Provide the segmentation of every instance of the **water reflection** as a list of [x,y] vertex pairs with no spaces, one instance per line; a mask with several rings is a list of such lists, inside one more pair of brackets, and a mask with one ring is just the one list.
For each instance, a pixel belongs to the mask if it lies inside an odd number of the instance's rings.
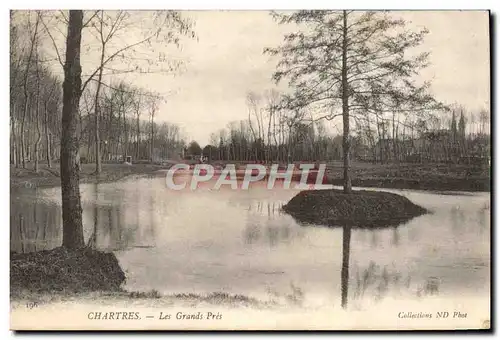
[[[376,284],[375,292],[372,295],[378,300],[383,298],[389,290],[390,276],[395,286],[399,288],[400,281],[402,276],[400,272],[389,273],[386,265],[378,274],[378,266],[372,261],[370,261],[368,268],[364,270],[362,275],[357,267],[353,298],[363,298],[368,287]],[[344,309],[348,307],[349,285],[349,280],[350,254],[352,227],[345,224],[342,228],[342,257],[341,280],[341,305]],[[399,233],[397,227],[391,227],[393,233],[392,244],[397,246],[399,242]],[[375,233],[372,230],[372,248],[374,245],[374,237]],[[409,287],[410,278],[408,276],[407,283],[407,287]],[[361,235],[365,235],[364,231]]]
[[[89,239],[87,246],[93,248],[95,248],[97,243],[97,238],[99,222],[99,210],[97,204],[94,204],[93,215],[94,217],[93,222],[93,231],[91,236]],[[94,185],[94,199],[96,203],[98,200],[98,185],[96,182]]]
[[254,204],[249,204],[247,211],[248,211],[245,228],[243,232],[244,241],[247,245],[258,244],[262,242],[268,242],[270,249],[283,244],[289,243],[296,239],[300,239],[303,235],[301,229],[295,228],[284,222],[288,216],[282,211],[282,207],[286,202],[265,202],[259,201]]
[[392,227],[393,231],[392,244],[393,246],[398,247],[399,245],[400,239],[399,228],[397,227]]
[[[403,226],[377,229],[302,227],[280,209],[295,195],[296,191],[270,191],[256,187],[244,192],[225,190],[216,191],[178,192],[166,191],[162,178],[153,178],[111,183],[81,185],[85,244],[96,249],[114,251],[127,274],[126,289],[144,291],[155,289],[162,293],[223,291],[267,298],[269,288],[283,296],[296,294],[322,305],[325,301],[353,309],[385,298],[407,295],[419,300],[435,294],[487,294],[489,290],[490,242],[489,196],[481,194],[466,196],[441,196],[430,193],[401,192],[415,202],[435,212],[410,221]],[[60,188],[28,192],[13,192],[11,198],[10,231],[11,252],[29,252],[57,247],[62,243]]]
[[21,206],[15,202],[11,202],[10,227],[10,239],[11,251],[24,253],[54,248],[60,245],[62,241],[62,231],[59,227],[62,222],[60,206],[53,204],[35,202],[26,202]]

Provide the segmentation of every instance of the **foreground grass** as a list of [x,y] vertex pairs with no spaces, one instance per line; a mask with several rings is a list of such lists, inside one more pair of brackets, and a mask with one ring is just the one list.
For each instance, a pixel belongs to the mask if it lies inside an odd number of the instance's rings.
[[37,306],[53,304],[76,304],[80,305],[89,304],[93,305],[97,304],[101,306],[126,307],[140,306],[145,307],[163,307],[184,306],[188,307],[211,306],[215,306],[235,308],[254,308],[263,309],[277,307],[283,305],[275,300],[263,301],[243,295],[220,292],[214,292],[205,294],[185,293],[167,294],[165,296],[154,290],[147,292],[129,292],[124,290],[110,291],[78,292],[78,293],[61,291],[47,292],[41,293],[28,290],[19,290],[16,295],[11,295],[11,308],[25,308],[30,304],[36,304]]
[[87,248],[75,250],[69,250],[63,247],[59,247],[54,249],[28,253],[10,254],[10,280],[11,296],[19,296],[21,291],[26,290],[39,293],[70,292],[78,293],[82,292],[105,291],[113,292],[120,291],[120,287],[125,280],[125,275],[119,265],[118,261],[113,253],[102,252]]
[[76,250],[71,250],[61,247],[49,250],[29,253],[11,254],[10,263],[10,295],[12,308],[59,303],[94,304],[100,304],[127,306],[134,305],[155,307],[160,306],[185,305],[193,306],[202,305],[212,305],[232,307],[256,307],[261,308],[278,305],[280,300],[297,304],[301,302],[302,294],[295,289],[292,293],[281,296],[274,296],[270,301],[260,301],[251,297],[223,292],[214,292],[206,294],[183,293],[164,295],[155,290],[144,292],[130,292],[121,288],[126,278],[114,254],[85,248]]

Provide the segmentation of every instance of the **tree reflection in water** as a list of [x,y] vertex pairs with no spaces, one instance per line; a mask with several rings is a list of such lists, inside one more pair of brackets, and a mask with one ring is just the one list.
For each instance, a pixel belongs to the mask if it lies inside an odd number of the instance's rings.
[[247,209],[245,229],[243,231],[243,239],[247,245],[262,244],[267,244],[269,247],[274,248],[282,244],[286,244],[291,243],[294,239],[303,237],[303,231],[282,221],[283,218],[288,218],[287,214],[282,212],[283,202],[265,202],[259,201],[254,204],[250,204]]
[[346,225],[343,228],[343,235],[342,258],[341,281],[341,305],[343,309],[347,308],[348,293],[349,277],[349,267],[350,249],[351,227]]
[[[364,269],[355,266],[355,284],[353,285],[354,291],[351,295],[354,299],[364,299],[366,291],[369,291],[369,296],[376,301],[380,301],[390,293],[399,294],[403,293],[418,297],[429,295],[439,295],[440,281],[438,277],[429,277],[420,282],[415,282],[415,285],[411,285],[412,281],[410,273],[404,275],[394,267],[386,265],[381,266],[376,264],[374,261],[370,261],[369,265]],[[350,254],[352,227],[344,224],[342,236],[342,256],[341,279],[341,304],[342,308],[346,309],[348,305],[349,289]],[[398,227],[393,226],[392,244],[396,246],[400,243],[400,237]],[[372,233],[371,246],[373,246],[374,233]]]

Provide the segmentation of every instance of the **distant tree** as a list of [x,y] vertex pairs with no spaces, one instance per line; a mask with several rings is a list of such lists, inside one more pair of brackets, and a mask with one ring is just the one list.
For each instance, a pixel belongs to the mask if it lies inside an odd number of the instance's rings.
[[66,60],[64,68],[63,99],[62,126],[60,165],[62,200],[63,238],[63,246],[72,249],[84,247],[82,216],[82,211],[79,186],[80,166],[78,131],[79,115],[79,104],[81,93],[81,66],[80,61],[81,39],[81,33],[83,26],[83,11],[79,10],[71,10],[69,14],[68,29],[66,47]]
[[453,111],[452,114],[451,126],[450,129],[452,134],[452,138],[453,142],[455,142],[457,138],[457,125],[455,111]]
[[21,157],[22,167],[26,169],[26,158],[27,156],[25,136],[26,131],[25,127],[29,106],[31,101],[32,95],[29,90],[30,68],[33,62],[36,57],[36,46],[39,33],[39,27],[41,16],[41,12],[37,11],[36,10],[35,15],[36,19],[33,25],[28,18],[28,25],[30,44],[29,53],[27,57],[26,65],[24,74],[23,85],[22,83],[24,97],[23,104],[23,110],[21,122],[21,131],[20,135],[21,141]]
[[489,113],[489,111],[485,109],[484,109],[479,112],[480,134],[485,134],[486,132],[486,125],[488,125],[490,120]]
[[216,147],[212,145],[207,145],[203,148],[202,153],[203,157],[205,157],[207,158],[209,162],[217,155],[217,147]]
[[466,123],[463,110],[461,110],[460,119],[459,118],[458,129],[458,133],[461,140],[464,140],[465,138],[465,131]]
[[[112,11],[98,10],[91,11],[83,26],[89,28],[94,39],[94,44],[88,46],[85,52],[93,52],[89,46],[98,46],[99,61],[94,70],[82,84],[82,93],[90,81],[96,82],[94,101],[94,130],[96,161],[96,173],[101,173],[100,124],[101,108],[99,104],[99,100],[106,73],[111,75],[129,73],[170,73],[177,70],[183,65],[183,61],[178,59],[170,59],[163,53],[158,53],[155,47],[170,45],[180,46],[180,36],[195,37],[191,21],[183,17],[179,11],[165,11],[139,12],[120,10]],[[57,58],[61,65],[63,64],[54,35],[49,28],[47,22],[42,22],[53,43]],[[51,18],[60,17],[58,15]]]
[[149,106],[150,108],[149,112],[150,120],[150,160],[153,164],[154,160],[154,147],[155,127],[154,120],[158,107],[158,103],[159,99],[156,97],[150,97]]

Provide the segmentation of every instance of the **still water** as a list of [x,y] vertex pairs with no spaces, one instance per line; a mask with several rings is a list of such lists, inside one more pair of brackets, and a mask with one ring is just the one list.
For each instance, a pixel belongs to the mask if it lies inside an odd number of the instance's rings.
[[[290,216],[280,211],[280,207],[296,194],[296,190],[267,190],[265,184],[251,186],[249,190],[231,190],[223,186],[221,190],[173,191],[167,189],[163,177],[146,178],[142,177],[111,183],[81,185],[85,242],[94,248],[114,252],[128,277],[124,289],[139,291],[156,290],[164,294],[181,292],[186,293],[224,292],[247,295],[263,299],[284,300],[302,305],[329,306],[340,304],[342,264],[348,254],[348,277],[343,279],[348,288],[349,307],[362,309],[388,298],[426,299],[432,295],[490,298],[490,193],[453,194],[397,190],[388,190],[402,195],[433,212],[399,226],[374,230],[352,228],[349,243],[343,242],[349,231],[341,227],[301,226]],[[62,242],[60,188],[32,190],[26,189],[11,193],[11,251],[27,252],[58,247]]]

